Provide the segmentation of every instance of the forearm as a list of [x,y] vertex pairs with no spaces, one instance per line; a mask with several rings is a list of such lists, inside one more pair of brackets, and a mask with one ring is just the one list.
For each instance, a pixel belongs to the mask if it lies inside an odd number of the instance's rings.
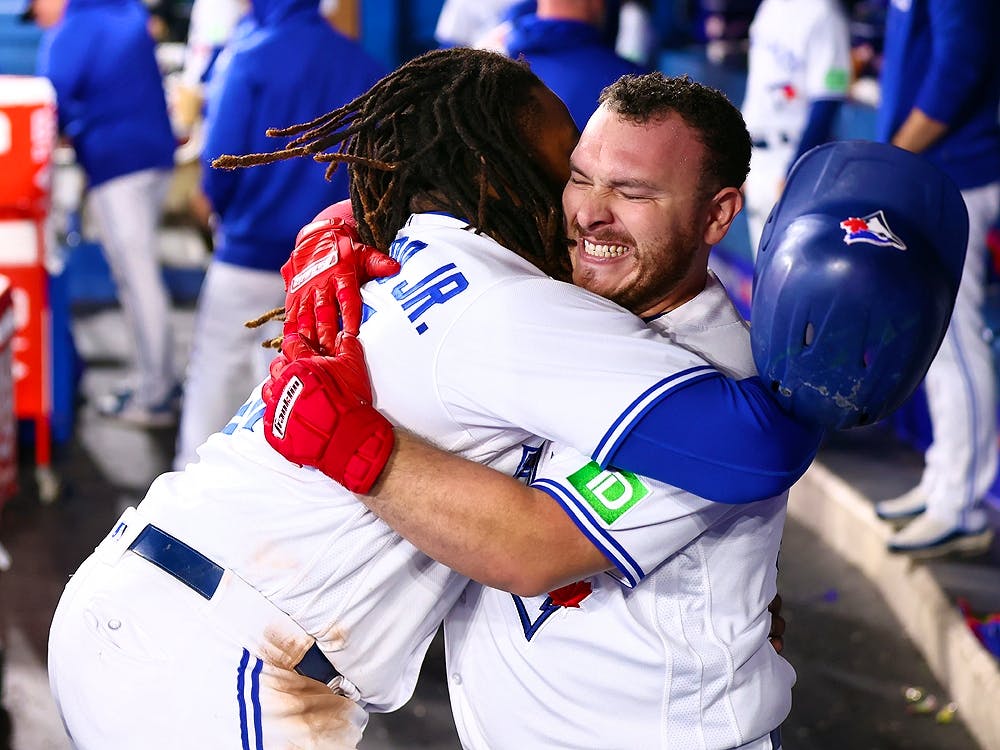
[[948,127],[945,123],[931,118],[919,109],[914,108],[907,117],[892,138],[891,144],[915,153],[920,153],[926,150],[942,137],[947,131]]
[[544,493],[534,490],[499,472],[438,449],[403,431],[397,431],[396,448],[371,494],[360,499],[407,540],[434,559],[483,584],[522,595],[536,595],[611,567],[609,561],[591,544],[559,506]]

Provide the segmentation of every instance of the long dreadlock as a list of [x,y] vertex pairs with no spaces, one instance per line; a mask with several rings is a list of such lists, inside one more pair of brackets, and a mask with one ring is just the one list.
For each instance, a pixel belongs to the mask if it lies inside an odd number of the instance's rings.
[[553,276],[566,279],[569,268],[560,202],[561,185],[554,185],[530,147],[535,111],[533,92],[543,85],[525,64],[485,50],[454,48],[428,52],[402,65],[351,102],[307,123],[266,131],[270,137],[297,136],[283,148],[270,153],[218,157],[212,166],[229,169],[270,163],[298,156],[310,156],[317,161],[328,163],[327,178],[343,163],[349,169],[351,201],[361,240],[385,251],[411,212],[420,209],[444,210],[474,223],[476,228]]

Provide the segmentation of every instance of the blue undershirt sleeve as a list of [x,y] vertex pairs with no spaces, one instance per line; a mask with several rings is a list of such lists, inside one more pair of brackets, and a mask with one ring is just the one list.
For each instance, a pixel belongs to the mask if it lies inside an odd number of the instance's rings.
[[605,464],[664,482],[716,502],[740,504],[772,497],[789,489],[804,473],[815,456],[823,436],[820,428],[799,423],[781,409],[758,377],[737,381],[720,376],[693,381],[690,385],[674,390],[647,410],[609,453]]
[[931,118],[949,125],[976,94],[985,74],[983,61],[989,57],[985,49],[992,42],[989,29],[987,5],[997,0],[935,0],[929,4],[930,24],[933,31],[932,56],[926,73],[913,105]]

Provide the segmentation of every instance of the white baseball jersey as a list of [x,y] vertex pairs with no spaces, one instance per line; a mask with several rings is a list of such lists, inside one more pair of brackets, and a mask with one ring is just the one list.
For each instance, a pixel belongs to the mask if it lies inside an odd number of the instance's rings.
[[240,18],[248,9],[242,0],[194,0],[190,9],[190,21],[185,50],[184,67],[181,74],[183,82],[191,86],[196,86],[202,82],[202,78],[215,56],[228,40]]
[[741,110],[754,145],[746,189],[747,204],[752,246],[755,253],[763,224],[778,196],[778,191],[800,142],[812,102],[821,99],[845,99],[850,81],[850,39],[847,20],[838,0],[762,0],[750,27],[746,91]]
[[[470,750],[509,748],[562,748],[723,750],[737,747],[772,748],[770,734],[788,714],[794,671],[770,646],[768,604],[776,592],[776,561],[785,515],[786,495],[740,507],[713,504],[675,488],[625,472],[603,470],[578,451],[559,445],[545,448],[532,485],[550,494],[615,566],[608,572],[541,597],[525,598],[471,583],[446,620],[449,689],[463,746]],[[714,275],[705,291],[684,305],[649,324],[739,377],[754,373],[747,328]]]
[[[295,626],[311,637],[346,679],[341,687],[371,710],[391,710],[409,699],[429,640],[466,582],[404,542],[345,490],[317,471],[291,464],[271,449],[263,434],[263,405],[257,390],[222,433],[211,436],[199,452],[200,462],[156,479],[137,511],[117,528],[77,573],[60,602],[50,641],[52,685],[64,719],[80,749],[134,746],[241,748],[258,732],[267,746],[348,747],[364,723],[363,715],[317,699],[289,704],[303,686],[286,686],[302,643]],[[716,372],[697,356],[667,342],[622,308],[571,285],[551,280],[528,263],[448,215],[414,215],[391,246],[402,273],[365,287],[366,319],[362,326],[378,408],[396,422],[445,448],[514,475],[522,474],[544,439],[556,439],[596,458],[611,447],[656,395],[682,384],[691,373]],[[266,616],[253,613],[252,602],[229,606],[205,600],[150,563],[126,552],[126,540],[149,522],[191,547],[264,596]],[[316,715],[342,717],[318,737]],[[291,623],[277,621],[269,606],[290,616]],[[246,635],[251,624],[265,620],[260,633]],[[126,623],[141,634],[123,641]],[[257,672],[248,671],[247,658],[261,662]],[[236,619],[243,628],[225,637]]]

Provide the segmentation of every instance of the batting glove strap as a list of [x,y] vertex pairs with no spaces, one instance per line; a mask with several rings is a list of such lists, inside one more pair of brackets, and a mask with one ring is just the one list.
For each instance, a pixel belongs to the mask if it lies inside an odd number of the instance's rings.
[[350,491],[363,494],[369,492],[385,466],[394,446],[394,431],[390,422],[352,389],[350,376],[340,372],[343,363],[335,358],[313,357],[292,361],[274,377],[265,396],[265,438],[276,451],[293,463],[315,467]]

